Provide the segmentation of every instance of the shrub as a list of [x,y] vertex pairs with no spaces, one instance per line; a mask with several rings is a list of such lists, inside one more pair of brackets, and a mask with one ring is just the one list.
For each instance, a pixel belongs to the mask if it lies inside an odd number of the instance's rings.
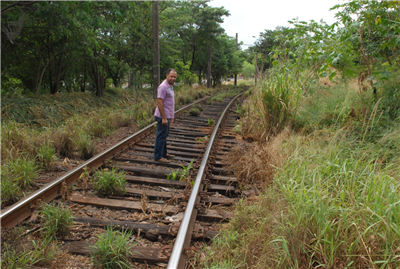
[[116,172],[114,168],[110,171],[106,170],[101,170],[103,171],[97,170],[94,174],[92,180],[94,187],[98,192],[108,196],[113,195],[122,195],[126,192],[125,185],[126,182],[125,177],[125,173],[121,172]]
[[131,247],[129,243],[132,233],[127,231],[114,231],[112,227],[108,227],[106,231],[102,235],[98,236],[98,240],[93,248],[93,251],[91,255],[94,265],[103,268],[132,268],[129,264],[129,258],[134,254],[130,250]]

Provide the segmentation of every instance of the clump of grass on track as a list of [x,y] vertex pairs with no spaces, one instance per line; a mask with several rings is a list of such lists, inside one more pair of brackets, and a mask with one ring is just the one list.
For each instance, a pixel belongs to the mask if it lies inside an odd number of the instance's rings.
[[92,246],[93,251],[91,255],[94,265],[103,268],[131,268],[129,260],[133,253],[130,249],[131,247],[130,243],[130,238],[132,235],[132,233],[128,231],[122,231],[122,232],[113,230],[112,227],[107,227],[107,228],[102,235],[98,236],[98,240],[93,248]]

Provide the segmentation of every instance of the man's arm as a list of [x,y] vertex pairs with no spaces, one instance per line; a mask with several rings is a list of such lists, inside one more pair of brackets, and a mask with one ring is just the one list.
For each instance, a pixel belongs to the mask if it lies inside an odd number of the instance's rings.
[[159,109],[162,119],[162,124],[164,125],[168,125],[168,121],[165,114],[163,102],[164,102],[164,99],[160,98],[158,98],[157,101],[157,105]]

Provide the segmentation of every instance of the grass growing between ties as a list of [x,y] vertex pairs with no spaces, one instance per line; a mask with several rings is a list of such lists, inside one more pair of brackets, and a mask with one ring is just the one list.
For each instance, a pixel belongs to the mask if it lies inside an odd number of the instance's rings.
[[132,268],[129,262],[130,257],[134,254],[130,249],[133,246],[130,244],[132,233],[128,231],[122,231],[122,232],[113,230],[112,227],[107,227],[107,228],[102,235],[98,236],[98,240],[93,248],[93,251],[91,255],[94,265],[103,268]]
[[189,179],[190,173],[191,170],[194,169],[193,164],[194,160],[192,160],[187,166],[181,165],[182,169],[179,169],[175,170],[171,169],[171,172],[167,177],[168,180],[175,180],[184,181]]
[[126,190],[125,183],[126,185],[125,172],[118,172],[113,168],[111,171],[107,170],[99,170],[95,171],[92,181],[94,187],[96,191],[107,196],[116,195],[121,195],[125,194]]
[[24,233],[24,229],[17,229],[13,231],[8,231],[6,237],[2,234],[1,257],[1,268],[17,269],[20,268],[43,267],[49,267],[57,258],[59,254],[57,245],[53,237],[47,234],[42,234],[38,236],[34,236],[28,235],[27,238],[20,236]]
[[[203,268],[224,268],[228,264],[235,268],[400,268],[400,158],[400,131],[397,96],[392,96],[391,103],[386,95],[393,91],[394,83],[387,83],[376,98],[367,92],[358,94],[339,82],[337,86],[327,87],[317,85],[302,97],[301,105],[290,113],[285,124],[276,125],[265,119],[266,111],[273,111],[273,105],[269,104],[268,109],[261,111],[267,100],[247,104],[245,115],[240,124],[242,136],[254,138],[242,150],[243,156],[236,159],[240,177],[269,181],[261,196],[241,201],[236,207],[236,214],[207,251]],[[268,135],[258,126],[252,125],[254,119],[258,119],[273,131],[277,125],[285,128],[277,136]],[[263,148],[273,148],[278,154],[273,154],[262,163]],[[256,87],[252,92],[251,101],[264,90]],[[241,161],[248,161],[248,166],[240,166]],[[273,171],[268,172],[268,164],[272,164]]]
[[50,236],[62,236],[67,235],[69,231],[69,227],[73,224],[73,215],[71,211],[67,208],[61,204],[56,205],[54,202],[49,204],[45,204],[40,212],[43,216],[43,228],[44,232]]

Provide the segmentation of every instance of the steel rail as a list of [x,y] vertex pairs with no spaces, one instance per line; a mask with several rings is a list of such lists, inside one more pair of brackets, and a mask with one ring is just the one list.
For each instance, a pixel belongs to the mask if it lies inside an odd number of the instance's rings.
[[167,268],[170,269],[184,268],[184,261],[182,255],[181,255],[184,248],[189,244],[191,237],[191,230],[193,229],[194,221],[193,221],[197,213],[197,209],[195,209],[195,205],[198,203],[200,198],[198,194],[202,186],[203,177],[205,177],[205,170],[207,166],[209,160],[209,156],[217,133],[220,125],[224,117],[226,112],[234,101],[244,93],[240,93],[234,98],[231,101],[226,107],[219,119],[211,136],[198,171],[192,191],[188,201],[184,215],[178,233],[169,261]]
[[[64,175],[58,178],[36,191],[30,194],[25,198],[5,209],[1,211],[0,217],[1,221],[1,228],[12,228],[27,218],[31,215],[31,210],[35,208],[40,201],[49,202],[57,197],[64,187],[71,187],[85,170],[86,166],[89,170],[96,169],[104,164],[104,161],[111,159],[114,155],[135,142],[138,138],[147,133],[150,132],[157,122],[153,122],[153,123],[113,146],[109,149],[93,157],[78,167]],[[190,107],[205,100],[211,96],[209,96],[201,99],[176,111],[176,116],[178,116]]]

